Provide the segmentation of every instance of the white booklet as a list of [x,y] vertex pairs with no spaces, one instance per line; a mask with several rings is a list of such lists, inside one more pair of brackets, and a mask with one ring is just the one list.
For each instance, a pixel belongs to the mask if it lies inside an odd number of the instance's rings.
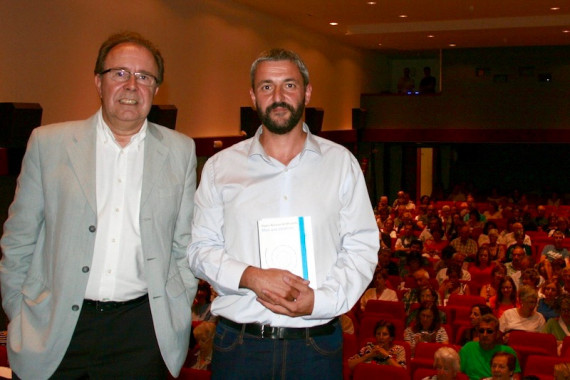
[[305,279],[310,281],[310,288],[317,289],[317,283],[313,242],[313,234],[310,216],[301,216],[299,217],[267,218],[258,221],[258,226],[261,266],[262,269],[274,268],[287,270]]

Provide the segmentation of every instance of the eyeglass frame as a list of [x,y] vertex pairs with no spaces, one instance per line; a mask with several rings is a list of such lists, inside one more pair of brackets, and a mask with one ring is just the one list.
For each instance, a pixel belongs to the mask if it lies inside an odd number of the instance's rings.
[[[116,79],[124,77],[120,77],[112,76],[111,78],[113,81],[121,83],[128,82],[133,75],[137,83],[149,87],[151,87],[158,84],[158,78],[152,74],[144,72],[132,72],[126,69],[122,68],[115,67],[113,68],[109,68],[102,71],[97,75],[103,75],[109,73],[113,71],[122,72],[128,74],[123,81]],[[148,84],[149,85],[139,82],[140,78],[138,77],[141,75],[148,76],[154,80],[154,83]]]
[[485,334],[485,333],[489,335],[494,334],[495,334],[497,330],[496,329],[486,328],[479,328],[478,331],[479,334]]

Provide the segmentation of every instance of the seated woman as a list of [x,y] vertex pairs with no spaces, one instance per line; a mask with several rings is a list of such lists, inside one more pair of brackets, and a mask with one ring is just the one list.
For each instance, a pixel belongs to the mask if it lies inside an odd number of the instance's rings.
[[505,311],[517,307],[517,299],[516,286],[514,280],[510,276],[506,276],[502,282],[501,281],[500,290],[496,296],[490,298],[489,303],[490,308],[493,310],[493,314],[499,319]]
[[548,321],[549,319],[558,317],[558,304],[557,306],[558,298],[561,293],[561,289],[560,284],[556,281],[546,281],[541,288],[541,292],[544,297],[539,299],[537,311],[542,314],[545,320]]
[[499,327],[500,331],[507,335],[505,341],[508,340],[508,333],[513,330],[521,330],[533,332],[540,332],[546,323],[543,315],[535,311],[538,300],[538,295],[535,289],[527,285],[520,286],[518,293],[518,299],[520,306],[505,311],[499,319],[500,325]]
[[434,357],[434,367],[437,371],[436,375],[422,379],[423,380],[455,380],[457,377],[457,375],[460,371],[460,358],[457,352],[453,348],[449,347],[441,347],[435,352]]
[[487,303],[489,303],[490,298],[496,295],[499,289],[502,282],[506,275],[506,267],[502,264],[496,264],[491,271],[491,283],[485,284],[481,287],[480,296],[484,297]]
[[395,291],[386,287],[386,281],[388,277],[388,274],[382,270],[377,270],[374,277],[375,279],[375,287],[366,290],[360,300],[361,310],[364,311],[367,302],[372,299],[375,300],[393,301],[397,302],[398,298]]
[[193,334],[197,343],[193,350],[189,352],[185,367],[204,370],[209,370],[211,364],[213,348],[213,338],[215,333],[216,323],[205,321],[200,323],[197,327],[193,328]]
[[497,229],[491,229],[488,233],[489,242],[485,244],[489,250],[490,257],[490,261],[498,263],[504,261],[506,254],[506,245],[499,243],[499,233]]
[[442,252],[449,244],[449,240],[445,239],[444,240],[445,236],[442,228],[441,227],[431,230],[431,238],[427,240],[424,244],[424,257],[428,256],[427,257],[432,264],[436,263],[442,259]]
[[[420,289],[419,294],[419,306],[424,306],[430,308],[434,305],[437,307],[440,306],[439,296],[437,292],[430,286]],[[411,309],[406,320],[406,326],[411,325],[416,320],[419,308],[420,307],[411,308]],[[442,324],[446,323],[446,313],[438,308],[441,322]]]
[[553,334],[561,345],[563,340],[566,336],[570,336],[570,294],[564,294],[559,297],[558,303],[558,307],[559,317],[549,319],[548,321],[541,332]]
[[472,306],[470,317],[471,328],[465,330],[460,338],[458,343],[462,346],[470,341],[479,341],[479,335],[478,333],[479,323],[482,316],[488,314],[492,314],[492,310],[489,306],[482,304],[476,304]]
[[406,355],[404,347],[398,345],[394,345],[393,342],[395,335],[395,327],[391,322],[382,320],[376,324],[374,331],[375,331],[376,344],[370,342],[360,349],[359,353],[348,359],[349,368],[352,370],[360,363],[374,363],[382,365],[388,365],[406,368]]
[[466,283],[461,281],[462,275],[462,267],[454,263],[453,263],[448,266],[446,273],[448,277],[441,284],[439,290],[440,299],[442,300],[443,305],[446,305],[448,299],[451,294],[464,295],[470,295],[469,287]]
[[404,334],[404,340],[408,342],[413,352],[414,352],[416,344],[420,342],[427,342],[448,343],[449,339],[446,330],[441,325],[439,313],[437,307],[434,305],[430,307],[420,306],[415,323],[411,326],[405,329]]
[[192,306],[191,308],[192,312],[192,321],[214,321],[215,317],[211,314],[210,310],[212,299],[212,290],[209,284],[205,280],[200,280],[198,286],[197,292]]
[[[491,278],[491,273],[495,265],[490,261],[490,257],[489,250],[487,246],[483,246],[479,248],[475,257],[475,261],[469,264],[468,270],[472,277],[472,280],[479,279],[487,279],[487,280]],[[487,281],[484,282],[487,283]]]
[[490,365],[491,369],[492,377],[482,379],[484,380],[512,380],[516,366],[516,358],[513,354],[506,352],[499,351],[492,356]]

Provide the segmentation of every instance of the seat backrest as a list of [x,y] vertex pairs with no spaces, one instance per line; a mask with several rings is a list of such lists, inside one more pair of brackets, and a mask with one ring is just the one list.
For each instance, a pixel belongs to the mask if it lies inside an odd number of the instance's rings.
[[359,363],[354,369],[353,376],[353,380],[368,380],[372,379],[395,380],[410,380],[410,376],[408,372],[405,368],[392,366],[388,365],[380,365],[372,363]]
[[537,376],[546,375],[553,376],[553,369],[556,364],[561,363],[567,363],[569,359],[564,357],[548,356],[534,355],[530,355],[527,359],[523,373],[524,377],[532,375]]
[[359,348],[358,346],[357,337],[353,334],[351,334],[343,333],[343,360],[347,360],[351,357],[358,353]]
[[474,295],[465,295],[451,294],[446,305],[450,306],[454,306],[471,307],[475,304],[485,304],[486,302],[485,298],[480,296]]
[[429,359],[433,360],[435,352],[440,348],[445,346],[450,347],[459,352],[462,346],[454,345],[455,344],[434,343],[420,342],[416,344],[415,351],[415,358],[422,358]]
[[187,380],[210,380],[211,378],[211,371],[207,370],[201,370],[190,368],[184,368],[184,366],[181,370],[179,377],[176,379]]
[[536,332],[530,332],[518,330],[512,331],[509,335],[509,345],[514,346],[519,346],[538,347],[545,350],[548,354],[553,356],[557,356],[557,342],[555,336],[551,334],[540,333]]
[[369,300],[366,304],[365,308],[364,313],[369,313],[384,314],[391,317],[401,319],[405,318],[405,311],[403,302],[399,301],[398,302],[379,300]]

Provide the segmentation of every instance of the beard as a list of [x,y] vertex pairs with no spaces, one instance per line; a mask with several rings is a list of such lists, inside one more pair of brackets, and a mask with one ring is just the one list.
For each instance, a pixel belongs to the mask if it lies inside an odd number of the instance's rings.
[[[305,99],[303,98],[296,108],[284,102],[280,102],[274,103],[269,106],[263,111],[260,106],[256,104],[258,115],[263,125],[272,133],[282,135],[289,133],[300,121],[303,115],[305,107]],[[285,120],[281,123],[271,118],[271,111],[279,107],[286,108],[291,114],[288,119]]]

